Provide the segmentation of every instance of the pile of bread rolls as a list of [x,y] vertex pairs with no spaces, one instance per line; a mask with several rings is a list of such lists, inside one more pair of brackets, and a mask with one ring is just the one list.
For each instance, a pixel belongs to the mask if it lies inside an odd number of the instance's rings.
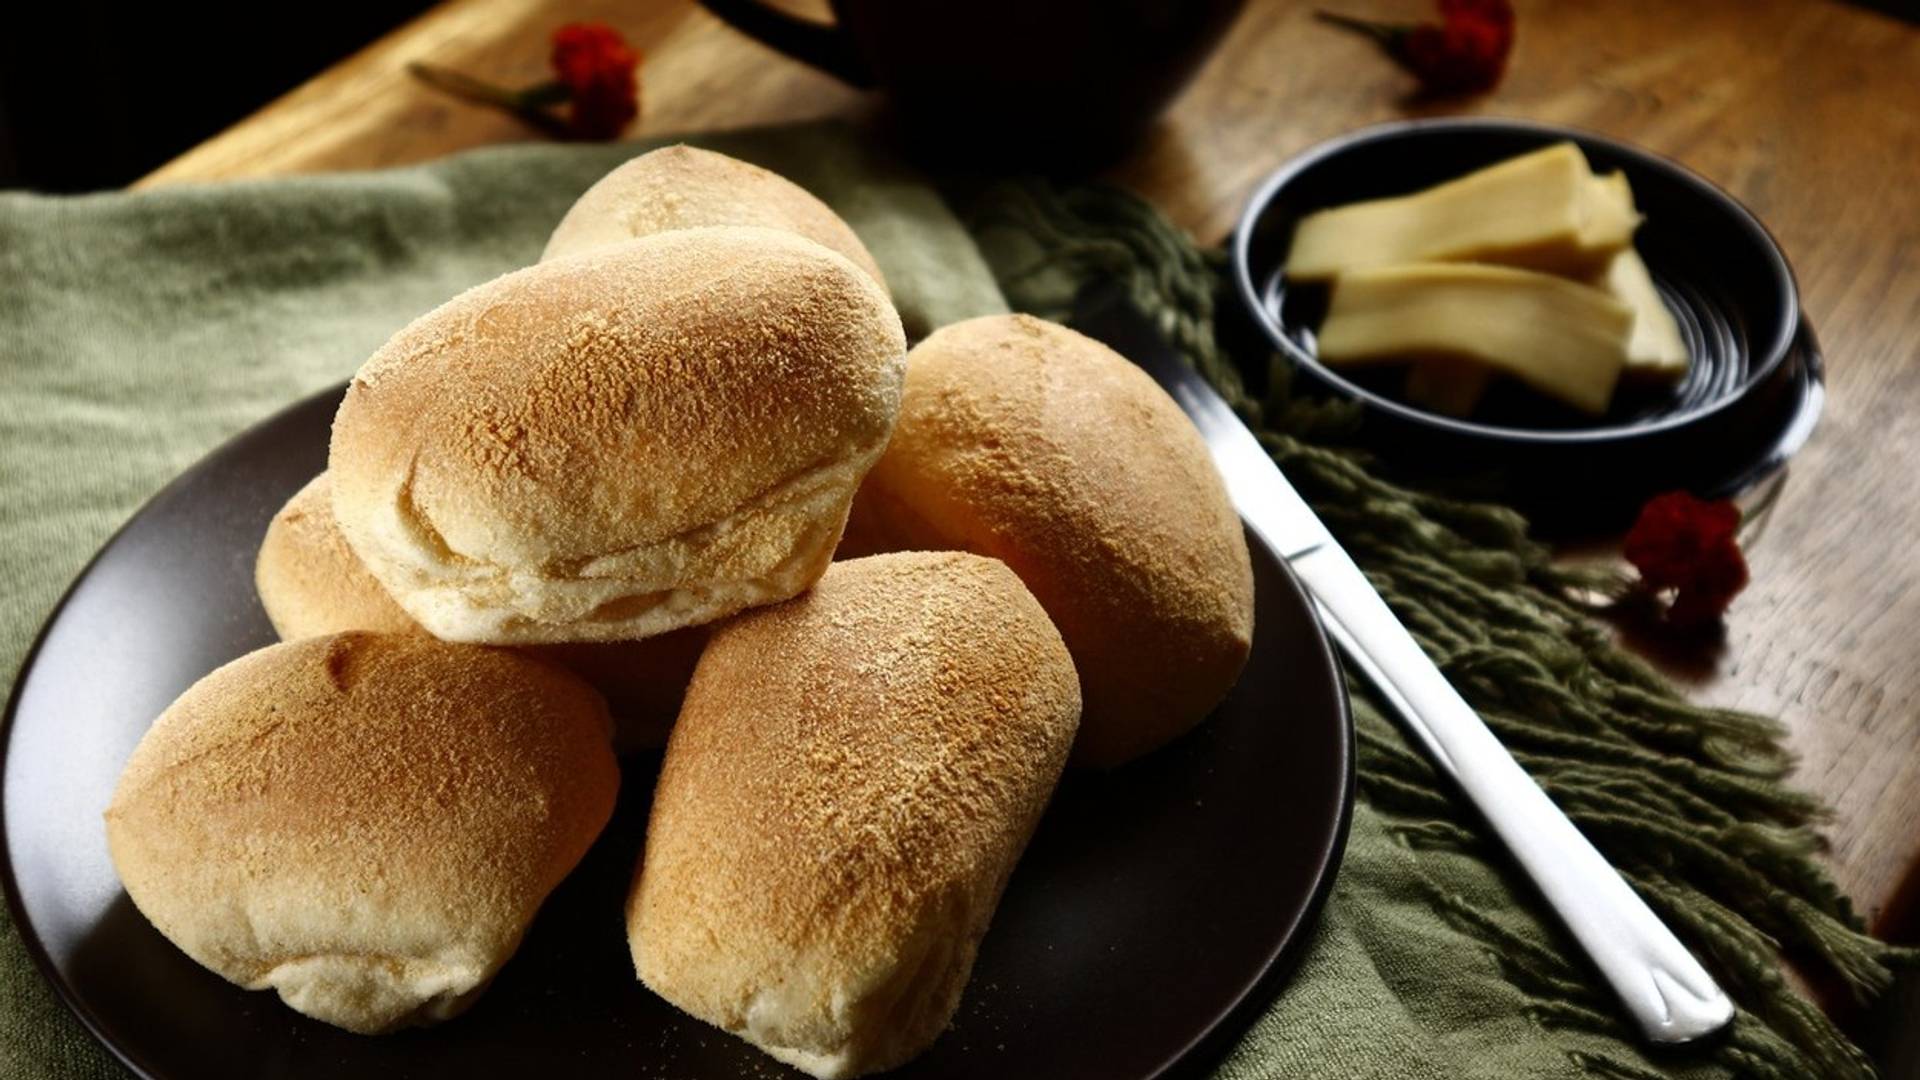
[[354,377],[334,423],[328,467],[275,515],[257,559],[258,594],[282,639],[197,682],[154,723],[129,760],[105,817],[111,854],[132,900],[162,933],[206,968],[321,1020],[364,1034],[448,1019],[472,1002],[515,951],[540,905],[606,828],[619,784],[618,753],[665,745],[645,844],[624,911],[637,976],[671,1003],[818,1077],[855,1076],[899,1065],[927,1047],[951,1021],[999,896],[1067,763],[1114,768],[1195,726],[1233,686],[1251,644],[1252,578],[1242,531],[1198,435],[1171,400],[1124,359],[1067,329],[1023,316],[986,317],[941,329],[910,352],[878,267],[852,231],[821,202],[771,172],[709,152],[676,146],[637,157],[587,191],[556,229],[540,263],[467,291],[398,332]]

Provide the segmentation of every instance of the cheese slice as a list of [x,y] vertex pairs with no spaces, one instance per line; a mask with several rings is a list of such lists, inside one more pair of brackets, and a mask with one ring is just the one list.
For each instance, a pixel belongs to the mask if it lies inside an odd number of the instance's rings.
[[1586,186],[1583,222],[1577,242],[1586,255],[1604,263],[1614,254],[1630,245],[1633,234],[1643,220],[1635,205],[1629,182],[1623,172],[1617,171],[1601,176],[1592,177]]
[[[1634,328],[1623,376],[1676,379],[1686,370],[1687,354],[1671,316],[1660,299],[1642,261],[1631,245],[1631,237],[1642,221],[1625,174],[1618,171],[1594,178],[1588,183],[1586,217],[1578,242],[1581,247],[1595,252],[1619,248],[1592,282],[1635,310]],[[1447,416],[1466,417],[1477,407],[1495,373],[1489,367],[1474,362],[1437,360],[1409,365],[1403,393],[1409,403]]]
[[1618,252],[1593,283],[1635,311],[1634,325],[1628,346],[1626,370],[1627,377],[1652,381],[1676,381],[1686,374],[1690,361],[1690,355],[1677,323],[1658,291],[1642,258],[1631,246]]
[[1591,274],[1627,242],[1639,220],[1623,176],[1595,177],[1578,146],[1563,142],[1499,163],[1414,194],[1351,204],[1306,215],[1296,224],[1285,272],[1296,283],[1324,282],[1344,272],[1367,267],[1438,261],[1488,262],[1583,276]]
[[1633,309],[1597,288],[1551,275],[1506,267],[1459,263],[1424,263],[1356,270],[1341,275],[1333,285],[1327,316],[1319,330],[1315,349],[1321,362],[1333,367],[1386,362],[1472,362],[1516,378],[1543,393],[1593,415],[1605,412],[1625,362],[1636,315]]
[[1453,417],[1466,417],[1477,406],[1493,376],[1493,371],[1485,365],[1469,361],[1432,358],[1409,365],[1403,393],[1408,402],[1430,411]]

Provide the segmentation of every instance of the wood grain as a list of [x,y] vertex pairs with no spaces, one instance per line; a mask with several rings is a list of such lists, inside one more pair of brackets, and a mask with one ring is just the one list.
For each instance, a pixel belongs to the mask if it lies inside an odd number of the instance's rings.
[[382,167],[421,161],[473,146],[538,137],[535,132],[508,115],[458,102],[419,84],[403,71],[409,61],[435,62],[507,87],[534,84],[549,77],[547,42],[552,29],[567,22],[590,19],[615,25],[643,52],[643,115],[630,134],[714,129],[862,113],[872,107],[865,96],[734,33],[691,2],[649,3],[630,0],[457,0],[441,5],[294,90],[229,130],[163,166],[134,185]]
[[[1725,647],[1687,677],[1697,699],[1781,715],[1804,762],[1798,780],[1835,805],[1830,861],[1842,884],[1886,932],[1912,934],[1903,892],[1920,864],[1920,555],[1913,549],[1920,530],[1920,354],[1920,30],[1883,15],[1841,3],[1637,0],[1592,4],[1521,3],[1516,60],[1497,94],[1461,107],[1412,102],[1409,83],[1363,42],[1313,22],[1308,4],[1254,0],[1205,72],[1112,178],[1143,193],[1203,239],[1223,236],[1258,178],[1311,143],[1370,122],[1446,111],[1520,116],[1593,128],[1675,157],[1734,193],[1770,225],[1796,267],[1807,311],[1827,348],[1830,405],[1752,558],[1755,583],[1734,607]],[[513,85],[543,76],[546,34],[558,23],[586,17],[618,25],[645,50],[643,134],[871,113],[876,102],[734,33],[685,0],[457,0],[439,7],[146,178],[141,185],[393,165],[532,134],[511,119],[446,100],[406,79],[401,65],[422,58]],[[1327,0],[1354,14],[1411,19],[1427,9],[1412,0]]]

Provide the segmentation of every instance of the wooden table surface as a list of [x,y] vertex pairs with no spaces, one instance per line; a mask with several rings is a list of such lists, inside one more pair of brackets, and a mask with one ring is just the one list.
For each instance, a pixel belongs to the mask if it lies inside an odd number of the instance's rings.
[[[1806,310],[1826,346],[1830,399],[1752,560],[1753,584],[1733,607],[1725,649],[1687,678],[1697,699],[1782,716],[1803,762],[1797,781],[1833,803],[1831,867],[1881,932],[1913,938],[1920,904],[1906,895],[1920,867],[1920,378],[1920,28],[1859,7],[1797,0],[1612,0],[1604,4],[1520,3],[1518,48],[1509,75],[1494,95],[1454,110],[1408,106],[1406,81],[1365,43],[1312,21],[1308,3],[1253,0],[1220,50],[1147,141],[1109,177],[1144,194],[1205,241],[1222,238],[1258,178],[1310,144],[1361,125],[1420,112],[1461,111],[1533,118],[1596,129],[1679,159],[1733,193],[1768,223],[1796,268]],[[144,179],[142,185],[406,164],[474,145],[534,137],[514,120],[429,93],[402,74],[407,60],[430,60],[512,86],[544,77],[547,34],[560,23],[587,18],[615,24],[643,49],[644,113],[634,135],[872,113],[874,100],[731,31],[688,0],[450,0]],[[1324,0],[1318,5],[1380,16],[1420,17],[1429,9],[1417,0]]]

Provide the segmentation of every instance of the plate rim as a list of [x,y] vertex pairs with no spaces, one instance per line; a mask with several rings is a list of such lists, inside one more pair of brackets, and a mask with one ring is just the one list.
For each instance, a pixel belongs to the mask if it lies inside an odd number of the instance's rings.
[[[1318,671],[1331,682],[1339,773],[1338,802],[1331,833],[1318,842],[1312,881],[1305,899],[1241,989],[1218,1009],[1213,1018],[1151,1071],[1142,1074],[1142,1080],[1164,1080],[1217,1062],[1257,1019],[1258,1011],[1280,993],[1327,901],[1343,864],[1356,798],[1356,745],[1350,684],[1310,597],[1287,560],[1241,520],[1249,545],[1257,545],[1273,562],[1305,615]],[[22,691],[50,635],[78,591],[98,565],[155,506],[196,480],[218,458],[319,401],[343,396],[351,380],[340,380],[294,400],[227,436],[153,492],[108,535],[74,575],[43,618],[14,675],[0,719],[0,887],[13,928],[37,975],[98,1046],[142,1080],[177,1080],[151,1066],[106,1034],[108,1027],[65,978],[27,914],[17,878],[7,815],[7,783]]]
[[155,505],[189,483],[220,454],[329,394],[343,393],[348,381],[343,380],[290,402],[227,436],[153,492],[109,534],[68,582],[54,605],[47,611],[15,673],[0,720],[0,892],[4,892],[8,918],[37,975],[53,990],[58,1001],[79,1021],[89,1037],[142,1080],[170,1080],[143,1064],[119,1044],[103,1035],[105,1026],[60,973],[39,934],[27,932],[34,925],[27,915],[16,876],[6,812],[8,774],[21,692],[47,640],[81,585],[88,579],[99,563]]
[[[1353,719],[1351,686],[1314,603],[1288,561],[1247,526],[1248,541],[1259,544],[1270,556],[1295,594],[1301,599],[1319,653],[1334,687],[1341,775],[1339,802],[1332,834],[1322,848],[1308,897],[1242,992],[1162,1066],[1146,1076],[1145,1080],[1166,1080],[1187,1071],[1215,1065],[1257,1020],[1260,1008],[1273,1003],[1284,989],[1307,943],[1305,939],[1316,926],[1343,865],[1356,800],[1357,746]],[[4,743],[0,743],[0,760],[4,760]]]

